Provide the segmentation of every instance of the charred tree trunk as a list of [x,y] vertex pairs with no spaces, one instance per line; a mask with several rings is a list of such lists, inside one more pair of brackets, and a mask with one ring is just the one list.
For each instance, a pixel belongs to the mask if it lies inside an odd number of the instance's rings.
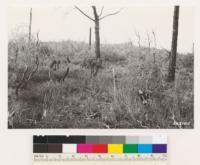
[[177,47],[178,33],[178,29],[179,13],[179,6],[175,6],[174,9],[173,24],[173,30],[172,39],[171,52],[171,56],[169,61],[168,76],[168,81],[171,82],[175,80],[175,75],[176,63]]
[[29,35],[28,42],[30,45],[31,39],[31,34],[32,20],[32,7],[30,10],[30,16],[29,29]]
[[100,59],[101,55],[100,54],[100,36],[99,27],[100,29],[99,24],[99,17],[97,13],[96,8],[95,6],[92,6],[95,20],[95,51],[96,59]]
[[91,39],[92,35],[91,32],[91,28],[90,26],[89,33],[89,50],[91,50]]

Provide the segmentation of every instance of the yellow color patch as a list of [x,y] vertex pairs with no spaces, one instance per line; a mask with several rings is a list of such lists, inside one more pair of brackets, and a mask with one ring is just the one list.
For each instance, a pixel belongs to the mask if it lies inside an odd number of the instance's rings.
[[123,153],[123,144],[108,144],[108,153],[118,154],[119,152],[119,154],[122,153]]

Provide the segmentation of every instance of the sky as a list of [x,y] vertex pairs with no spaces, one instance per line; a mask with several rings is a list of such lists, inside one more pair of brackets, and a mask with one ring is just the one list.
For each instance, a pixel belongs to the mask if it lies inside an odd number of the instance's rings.
[[[129,7],[127,6],[123,7],[115,6],[104,6],[103,16],[116,11],[121,10],[121,12],[116,15],[108,17],[100,21],[100,33],[101,43],[122,43],[132,41],[137,47],[137,38],[134,32],[139,32],[141,37],[141,45],[147,46],[147,31],[150,35],[152,41],[153,39],[152,30],[156,32],[157,47],[170,49],[171,45],[173,14],[173,6],[133,6]],[[33,13],[32,22],[32,31],[34,34],[39,31],[39,38],[43,41],[56,41],[67,40],[84,41],[88,42],[89,32],[89,28],[92,27],[92,39],[94,43],[94,22],[85,17],[77,10],[72,6],[67,7],[39,7],[31,9]],[[180,7],[179,25],[178,48],[178,52],[191,52],[194,39],[194,8],[187,6]],[[11,38],[14,33],[23,31],[27,33],[28,29],[30,7],[10,7],[8,10],[8,36]],[[82,10],[92,17],[93,17],[93,12],[91,7],[79,6]],[[99,14],[102,6],[97,6]]]

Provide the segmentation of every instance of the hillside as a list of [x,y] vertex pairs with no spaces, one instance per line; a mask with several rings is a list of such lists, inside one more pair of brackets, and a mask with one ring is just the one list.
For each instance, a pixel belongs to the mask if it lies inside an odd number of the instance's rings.
[[[168,54],[165,50],[155,49],[149,49],[144,47],[138,48],[130,43],[118,44],[102,44],[101,49],[102,67],[96,76],[91,76],[91,67],[88,61],[94,57],[94,50],[88,50],[88,43],[71,41],[55,42],[42,42],[39,46],[34,43],[28,46],[20,41],[9,41],[8,68],[8,94],[8,103],[10,118],[11,128],[194,128],[194,119],[193,102],[194,98],[193,87],[193,65],[194,58],[192,54],[178,54],[177,60],[176,79],[174,83],[167,83],[166,78],[168,63]],[[57,81],[56,78],[50,81],[49,76],[49,69],[50,63],[54,60],[60,60],[60,68],[52,73],[56,75],[61,75],[65,73],[67,68],[69,68],[69,73],[62,83]],[[145,104],[138,95],[138,90],[151,92]],[[16,87],[23,78],[28,80],[20,89],[16,95]],[[28,79],[24,75],[34,70],[38,63],[37,71]],[[68,57],[71,63],[66,63]],[[34,58],[38,56],[38,61]],[[153,53],[155,53],[155,60],[153,54]]]

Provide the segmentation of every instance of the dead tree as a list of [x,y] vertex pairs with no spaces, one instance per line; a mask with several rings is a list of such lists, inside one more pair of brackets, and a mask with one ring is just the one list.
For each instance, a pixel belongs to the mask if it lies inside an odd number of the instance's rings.
[[152,30],[152,33],[154,41],[154,47],[157,48],[157,45],[156,34],[154,30]]
[[36,35],[37,40],[36,41],[36,46],[39,46],[40,41],[39,38],[39,30]]
[[28,42],[30,45],[31,41],[31,34],[32,20],[32,7],[30,10],[30,16],[29,29],[29,35]]
[[91,39],[92,35],[91,32],[91,28],[90,26],[89,33],[89,50],[91,50]]
[[156,34],[154,30],[152,30],[152,33],[154,41],[154,49],[155,51],[153,53],[154,65],[156,62],[156,53],[157,45]]
[[194,42],[192,45],[192,54],[194,57]]
[[175,80],[175,75],[176,63],[177,47],[178,33],[178,29],[179,13],[179,6],[175,6],[174,9],[173,24],[173,29],[172,40],[171,51],[171,55],[169,61],[168,76],[168,81],[171,82]]
[[[149,52],[149,56],[151,53],[151,42],[152,42],[149,32],[147,30],[147,39]],[[155,65],[155,52],[153,52],[153,62]]]
[[149,55],[150,54],[151,48],[151,40],[149,32],[147,30],[147,39],[149,51]]
[[141,43],[140,45],[141,42],[141,38],[140,33],[135,31],[135,34],[137,38],[139,48],[141,47]]
[[83,63],[81,65],[82,68],[85,68],[90,69],[91,77],[94,76],[96,76],[98,72],[98,69],[103,69],[102,65],[100,65],[100,63],[94,58],[90,58],[88,59],[84,59]]
[[[102,16],[104,7],[102,7],[100,12],[98,15],[97,11],[96,6],[92,6],[93,13],[94,17],[90,17],[89,15],[84,12],[79,8],[76,5],[75,7],[78,11],[89,19],[94,22],[95,26],[95,50],[96,60],[100,62],[101,60],[100,61],[101,56],[100,49],[100,29],[99,31],[100,27],[100,21],[107,17],[118,14],[121,10],[115,12]],[[96,70],[100,69],[96,67]]]
[[27,66],[26,64],[25,69],[24,71],[23,71],[21,79],[16,81],[15,92],[16,96],[20,95],[19,94],[19,91],[23,89],[27,86],[28,83],[37,71],[39,66],[39,59],[37,55],[36,57],[35,66],[31,67],[33,68]]

